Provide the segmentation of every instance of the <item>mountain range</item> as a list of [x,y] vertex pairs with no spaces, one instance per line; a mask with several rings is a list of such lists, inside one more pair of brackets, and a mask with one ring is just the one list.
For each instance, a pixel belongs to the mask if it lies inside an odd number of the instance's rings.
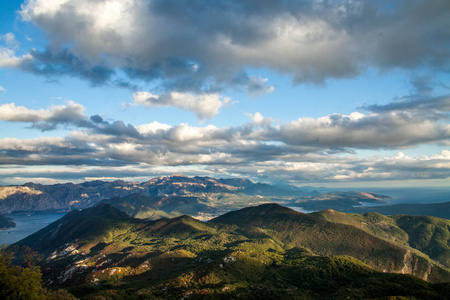
[[99,181],[93,181],[76,184],[71,183],[48,185],[29,183],[19,186],[0,186],[0,213],[7,213],[23,211],[69,210],[86,208],[94,205],[103,200],[115,197],[122,197],[134,194],[157,197],[177,196],[198,197],[209,199],[231,195],[244,195],[248,198],[258,195],[269,196],[273,195],[277,196],[303,194],[301,190],[290,191],[265,184],[255,183],[245,179],[217,179],[206,177],[188,177],[181,174],[176,174],[171,176],[154,178],[145,182],[127,182],[120,180],[111,182]]
[[[162,201],[184,202],[197,201],[197,213],[206,214],[211,216],[218,215],[230,210],[252,205],[273,202],[287,205],[300,206],[317,205],[318,201],[323,205],[335,208],[343,208],[361,204],[361,202],[384,203],[388,197],[370,193],[356,192],[323,193],[307,188],[303,189],[292,186],[277,186],[261,183],[254,183],[249,180],[240,178],[218,179],[207,177],[188,177],[180,174],[170,176],[154,178],[145,182],[127,182],[119,180],[111,182],[99,181],[93,181],[76,184],[72,183],[45,185],[30,183],[19,186],[0,186],[0,213],[60,210],[67,211],[87,208],[109,199],[116,197],[114,201],[118,203],[117,197],[125,197],[135,194],[150,197],[157,202]],[[191,199],[180,199],[185,196]],[[190,211],[185,213],[191,214],[194,212]],[[146,215],[141,211],[140,215]]]
[[47,285],[65,288],[76,296],[87,299],[114,298],[142,299],[159,298],[227,299],[232,298],[254,299],[383,298],[398,296],[420,299],[445,299],[450,295],[449,242],[450,221],[433,217],[401,216],[386,217],[377,213],[350,214],[329,210],[308,214],[303,214],[277,204],[263,204],[226,213],[207,222],[202,222],[186,215],[155,220],[136,219],[107,203],[102,203],[94,207],[69,213],[59,220],[16,244],[16,246],[27,246],[43,255],[41,266]]

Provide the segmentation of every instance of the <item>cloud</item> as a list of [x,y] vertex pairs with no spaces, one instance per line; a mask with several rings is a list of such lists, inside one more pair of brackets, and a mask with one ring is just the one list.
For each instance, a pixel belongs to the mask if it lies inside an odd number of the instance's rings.
[[[35,173],[38,178],[55,178],[82,177],[81,173],[62,175],[60,170],[48,173],[36,171],[36,167],[47,169],[57,166],[65,166],[69,169],[79,165],[89,172],[85,177],[98,177],[98,167],[111,170],[111,177],[120,176],[118,171],[133,165],[139,167],[135,173],[127,171],[129,176],[143,177],[181,169],[192,175],[207,173],[249,177],[256,180],[296,182],[339,182],[420,179],[421,180],[450,178],[450,152],[446,150],[429,156],[409,157],[401,152],[392,156],[360,158],[357,153],[363,149],[380,150],[390,150],[412,148],[421,145],[448,145],[450,139],[449,110],[449,95],[434,96],[426,92],[396,99],[392,103],[362,107],[366,112],[356,111],[350,114],[332,114],[317,118],[301,118],[292,121],[281,123],[259,113],[248,114],[249,122],[237,126],[219,127],[213,125],[195,126],[183,123],[171,125],[153,121],[146,124],[132,125],[119,120],[106,120],[100,115],[85,116],[83,105],[72,102],[44,109],[35,110],[12,103],[0,105],[0,119],[9,122],[19,122],[30,124],[30,128],[44,131],[63,127],[72,131],[62,137],[43,137],[32,139],[0,138],[0,180],[7,177],[12,168],[23,166],[29,169],[27,174]],[[144,92],[141,100],[145,101],[154,95]],[[20,175],[21,179],[32,175]]]
[[29,109],[23,106],[16,106],[14,103],[4,104],[0,106],[0,119],[12,122],[19,122],[32,123],[33,128],[41,129],[43,131],[52,130],[61,124],[70,124],[84,119],[85,117],[83,113],[85,109],[82,105],[70,101],[65,105],[55,106],[45,110],[44,109],[36,110]]
[[20,43],[15,39],[15,35],[11,32],[10,32],[0,36],[0,41],[4,41],[8,48],[10,48],[16,50],[19,48]]
[[241,73],[232,80],[232,83],[238,87],[243,87],[245,91],[247,91],[248,95],[252,97],[256,97],[270,93],[276,89],[272,86],[268,85],[268,79],[254,76],[249,76],[245,73]]
[[2,47],[0,47],[0,68],[16,68],[20,67],[25,66],[32,61],[32,55],[28,54],[26,54],[21,57],[16,56],[16,55],[15,51],[8,48]]
[[423,118],[426,112],[421,113],[403,112],[392,112],[377,114],[369,114],[365,115],[359,112],[355,112],[349,115],[335,114],[316,119],[308,118],[302,118],[282,125],[267,132],[264,132],[262,138],[269,140],[279,140],[290,145],[305,145],[331,149],[345,148],[364,149],[371,149],[412,147],[419,144],[432,143],[447,140],[450,136],[450,125],[435,123],[435,119]]
[[151,107],[174,107],[185,110],[193,111],[199,120],[210,119],[219,113],[219,109],[224,105],[228,104],[230,100],[229,98],[220,96],[219,94],[204,94],[196,95],[189,93],[185,93],[173,92],[164,94],[156,95],[146,92],[137,92],[133,94],[134,105],[143,105]]
[[0,86],[0,92],[6,92],[6,89],[2,86]]
[[103,120],[100,115],[94,115],[89,118],[83,114],[85,109],[82,105],[69,100],[66,105],[54,106],[48,109],[43,109],[37,110],[29,109],[23,106],[17,106],[13,103],[0,105],[0,120],[12,122],[31,123],[31,128],[37,129],[43,131],[51,131],[63,126],[67,128],[78,128],[91,131],[97,134],[111,135],[118,138],[122,137],[135,138],[140,138],[140,134],[134,126],[130,124],[126,124],[120,120],[111,122]]
[[128,84],[122,81],[114,76],[115,72],[112,68],[99,62],[95,64],[91,63],[83,58],[75,55],[66,49],[61,50],[56,52],[49,49],[43,51],[33,50],[23,58],[17,61],[16,66],[20,69],[36,74],[53,78],[67,75],[84,79],[87,79],[93,86],[111,83],[119,86],[124,85],[128,87]]
[[[0,170],[0,181],[15,184],[19,179],[25,182],[39,178],[48,178],[60,180],[81,181],[91,178],[108,176],[120,179],[128,178],[132,180],[160,175],[167,175],[178,171],[191,175],[242,176],[260,181],[300,183],[333,182],[420,180],[447,179],[450,175],[450,155],[448,150],[428,156],[409,157],[400,152],[396,155],[367,157],[362,159],[353,155],[339,156],[309,153],[305,154],[284,153],[282,152],[262,160],[251,160],[248,156],[243,157],[233,154],[220,152],[196,154],[167,151],[154,152],[135,144],[123,143],[111,144],[107,147],[92,145],[83,152],[80,148],[75,149],[67,139],[40,138],[32,140],[21,140],[17,143],[12,139],[2,141],[0,162],[4,165]],[[19,147],[16,151],[4,152],[6,147]],[[138,157],[142,162],[133,163]],[[252,151],[262,151],[258,147]]]
[[167,124],[160,123],[156,121],[153,121],[153,122],[146,124],[141,125],[136,127],[136,128],[140,134],[145,135],[151,134],[155,134],[159,131],[163,131],[164,132],[172,128],[172,126]]
[[445,95],[433,97],[418,97],[414,95],[413,96],[403,97],[391,103],[384,105],[379,105],[363,106],[363,108],[373,112],[406,111],[415,111],[417,112],[424,111],[436,113],[440,111],[450,112],[450,95]]
[[[0,119],[11,122],[29,123],[31,127],[42,131],[53,130],[62,126],[68,129],[75,129],[78,136],[87,135],[81,139],[89,139],[100,137],[109,143],[134,143],[146,148],[150,145],[159,151],[192,151],[197,154],[221,151],[234,154],[242,147],[242,154],[255,156],[259,154],[269,155],[272,151],[300,153],[325,152],[349,152],[360,149],[398,149],[409,148],[424,144],[447,144],[450,137],[450,126],[447,122],[450,117],[450,97],[446,95],[430,97],[414,95],[402,98],[387,104],[361,107],[369,113],[356,111],[347,115],[338,113],[317,118],[302,118],[276,125],[271,118],[266,118],[260,113],[248,114],[252,122],[237,126],[220,128],[215,126],[197,127],[182,123],[175,126],[160,123],[156,121],[139,125],[127,124],[120,120],[104,120],[100,115],[84,116],[84,106],[70,101],[65,105],[55,106],[47,109],[33,110],[13,103],[0,105]],[[169,94],[154,95],[148,92],[139,92],[134,94],[134,104],[153,107],[170,106],[193,111],[200,119],[213,117],[228,100],[220,98],[218,94],[195,95],[173,92]],[[249,153],[257,148],[263,152]]]
[[[312,82],[322,83],[329,78],[352,78],[370,68],[381,70],[401,68],[411,70],[422,68],[447,72],[450,66],[448,13],[450,5],[447,0],[434,0],[433,5],[420,1],[399,1],[394,4],[384,1],[243,1],[173,1],[157,0],[149,2],[137,0],[62,1],[28,0],[22,7],[20,14],[25,22],[30,22],[44,32],[49,42],[46,50],[29,52],[32,62],[21,60],[7,64],[48,76],[70,75],[85,78],[96,84],[119,82],[123,84],[139,80],[156,82],[168,91],[200,93],[214,93],[230,87],[246,90],[250,95],[259,95],[272,91],[271,86],[261,78],[244,75],[250,69],[266,68],[291,76],[296,83]],[[118,80],[119,74],[125,74],[125,78]],[[10,52],[6,57],[14,58]]]
[[249,116],[250,118],[254,124],[263,127],[270,128],[272,121],[272,119],[270,118],[266,118],[259,112],[254,113],[256,114],[247,114],[248,118]]

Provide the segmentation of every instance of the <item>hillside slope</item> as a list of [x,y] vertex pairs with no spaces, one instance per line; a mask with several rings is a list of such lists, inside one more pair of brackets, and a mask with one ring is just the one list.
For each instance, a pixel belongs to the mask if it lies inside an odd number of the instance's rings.
[[403,245],[407,245],[426,254],[432,259],[442,264],[450,269],[450,220],[427,216],[416,216],[400,215],[389,217],[373,212],[362,214],[351,214],[343,213],[331,210],[326,210],[320,212],[312,213],[311,215],[331,222],[350,225],[359,228],[383,239]]
[[176,218],[151,221],[131,218],[125,213],[105,203],[92,208],[72,212],[15,245],[28,246],[45,256],[41,266],[45,278],[50,286],[67,288],[74,295],[88,299],[101,298],[182,298],[186,295],[216,299],[245,298],[283,299],[302,298],[308,299],[327,298],[370,298],[394,296],[414,297],[418,299],[443,299],[450,287],[450,272],[427,258],[417,250],[396,242],[390,242],[360,228],[352,216],[344,214],[354,225],[339,224],[317,216],[299,213],[276,204],[261,205],[227,213],[208,222],[202,222],[185,215]]

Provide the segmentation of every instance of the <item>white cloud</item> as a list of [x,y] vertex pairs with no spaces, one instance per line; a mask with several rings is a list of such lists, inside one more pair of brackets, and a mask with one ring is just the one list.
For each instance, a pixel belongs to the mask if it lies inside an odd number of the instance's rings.
[[44,109],[36,110],[29,109],[23,106],[17,106],[13,103],[4,104],[0,106],[0,119],[13,122],[28,122],[35,123],[40,121],[53,122],[57,122],[59,121],[66,122],[84,119],[85,117],[83,113],[85,109],[82,105],[75,103],[71,101],[68,101],[67,105],[54,106],[48,109]]
[[418,112],[395,112],[374,113],[365,115],[358,112],[353,113],[349,115],[335,114],[315,119],[311,118],[299,118],[298,120],[290,122],[279,127],[279,130],[275,130],[270,134],[274,136],[279,136],[279,140],[291,145],[307,145],[316,146],[357,148],[385,148],[408,147],[423,143],[432,143],[438,140],[445,140],[450,137],[450,132],[447,124],[440,124],[425,117],[426,111]]
[[[0,140],[0,165],[31,166],[102,166],[114,168],[136,165],[147,166],[135,172],[133,176],[144,176],[144,170],[165,167],[175,169],[190,165],[192,172],[218,172],[222,174],[231,174],[270,181],[287,181],[300,183],[313,182],[340,182],[394,180],[438,180],[450,177],[450,151],[446,150],[429,156],[408,156],[403,148],[411,148],[421,144],[441,145],[450,139],[450,129],[447,123],[448,117],[443,110],[436,114],[438,105],[431,100],[423,101],[400,106],[388,105],[374,109],[371,113],[334,114],[318,118],[303,118],[276,126],[259,112],[249,115],[251,122],[232,127],[194,126],[188,124],[170,125],[155,121],[137,126],[118,121],[106,121],[97,115],[87,118],[81,105],[72,102],[46,109],[35,110],[12,103],[0,105],[0,120],[30,123],[37,129],[50,128],[63,124],[76,130],[63,137],[28,139],[5,138]],[[391,155],[361,158],[356,155],[359,149],[397,149],[401,151]],[[76,173],[68,174],[59,176],[80,177]],[[45,177],[40,171],[35,171],[36,177]],[[86,177],[101,176],[96,171]],[[145,93],[142,102],[152,96]]]
[[14,68],[22,65],[32,60],[32,56],[30,54],[26,54],[21,57],[16,56],[16,55],[15,51],[8,48],[2,47],[0,47],[0,68]]
[[136,128],[140,134],[145,135],[151,134],[155,134],[159,131],[166,131],[172,128],[172,126],[167,124],[160,123],[156,121],[154,121],[148,124],[145,124],[137,126]]
[[6,89],[2,86],[0,86],[0,92],[6,92]]
[[81,122],[86,121],[86,118],[83,113],[85,108],[81,105],[68,100],[67,105],[54,106],[48,109],[33,110],[23,106],[17,106],[13,103],[9,103],[0,105],[0,120],[15,122],[31,123],[33,128],[43,131],[54,130],[60,125],[70,125],[81,126]]
[[254,113],[256,114],[247,114],[248,118],[249,116],[250,118],[254,124],[263,127],[270,127],[272,122],[272,118],[266,118],[259,112]]
[[0,36],[0,41],[4,41],[8,48],[10,48],[16,50],[18,49],[20,44],[19,43],[15,38],[15,35],[11,32],[10,32]]
[[218,94],[204,94],[196,95],[189,93],[185,93],[173,92],[166,94],[155,95],[148,92],[136,92],[133,96],[134,104],[139,105],[143,105],[151,107],[174,107],[185,110],[193,111],[196,115],[198,119],[202,120],[206,118],[211,118],[218,114],[221,107],[229,103],[230,99],[226,97],[223,97]]

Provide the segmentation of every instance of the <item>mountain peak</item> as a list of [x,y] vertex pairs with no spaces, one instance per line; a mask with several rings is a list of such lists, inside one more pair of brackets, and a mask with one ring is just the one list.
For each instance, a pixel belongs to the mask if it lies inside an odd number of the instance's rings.
[[180,173],[176,174],[172,174],[171,176],[167,176],[169,177],[174,178],[178,177],[187,178],[189,177],[184,174]]
[[81,210],[72,211],[57,221],[22,240],[17,243],[19,246],[23,244],[28,245],[41,252],[46,254],[51,249],[55,249],[66,243],[71,242],[77,239],[91,239],[97,237],[101,238],[112,228],[122,222],[132,222],[136,219],[129,217],[126,213],[121,211],[109,204],[103,203],[96,206]]
[[269,203],[251,207],[244,208],[240,210],[227,213],[211,220],[210,222],[217,223],[224,223],[229,224],[244,225],[250,222],[263,222],[269,218],[276,217],[282,217],[296,215],[306,215],[275,203]]

